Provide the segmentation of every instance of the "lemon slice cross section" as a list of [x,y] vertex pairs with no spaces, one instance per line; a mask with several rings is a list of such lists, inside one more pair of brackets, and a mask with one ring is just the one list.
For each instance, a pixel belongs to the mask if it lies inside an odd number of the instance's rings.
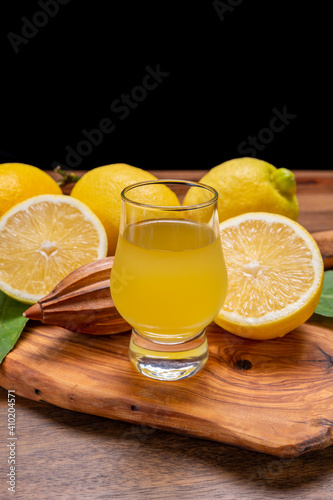
[[14,206],[3,215],[0,220],[0,289],[10,296],[22,302],[30,304],[34,303],[47,294],[66,276],[74,270],[88,263],[107,256],[107,238],[105,229],[97,217],[84,203],[65,195],[40,195],[28,199]]
[[238,336],[261,340],[281,337],[299,326],[312,315],[320,299],[324,274],[323,261],[318,246],[308,231],[298,223],[284,216],[262,212],[256,212],[237,216],[220,223],[220,233],[228,275],[228,293],[222,309],[214,321],[224,329]]

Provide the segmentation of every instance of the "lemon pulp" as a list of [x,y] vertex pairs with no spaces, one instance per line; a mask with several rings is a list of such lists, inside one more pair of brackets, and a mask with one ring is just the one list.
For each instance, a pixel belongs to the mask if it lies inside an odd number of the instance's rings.
[[259,212],[241,215],[221,223],[220,228],[223,250],[228,272],[228,292],[224,305],[215,322],[230,332],[243,337],[262,339],[273,338],[284,335],[308,319],[314,311],[319,301],[323,280],[323,263],[319,249],[310,234],[299,224],[283,216]]
[[33,303],[51,291],[55,286],[60,281],[72,271],[85,264],[106,256],[107,250],[107,239],[105,231],[102,225],[95,215],[84,204],[65,195],[41,195],[29,199],[17,205],[7,212],[0,220],[0,287],[4,292],[22,302]]

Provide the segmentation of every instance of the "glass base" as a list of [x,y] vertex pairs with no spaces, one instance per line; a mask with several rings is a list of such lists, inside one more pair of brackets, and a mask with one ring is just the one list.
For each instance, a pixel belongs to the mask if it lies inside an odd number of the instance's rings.
[[206,364],[209,355],[207,338],[204,330],[191,340],[177,344],[160,344],[143,337],[133,328],[131,336],[129,351],[130,360],[135,368],[142,374],[150,378],[165,381],[175,381],[187,378],[192,376],[199,372]]

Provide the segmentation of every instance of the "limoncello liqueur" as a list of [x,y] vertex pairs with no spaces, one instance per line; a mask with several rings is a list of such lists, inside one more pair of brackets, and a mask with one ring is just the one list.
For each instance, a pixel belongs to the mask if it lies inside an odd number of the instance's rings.
[[158,342],[177,343],[193,338],[200,332],[215,318],[222,306],[227,292],[227,276],[220,239],[211,227],[201,223],[187,220],[167,219],[169,220],[148,220],[127,226],[123,233],[119,238],[111,276],[111,294],[116,307],[125,320],[144,337]]

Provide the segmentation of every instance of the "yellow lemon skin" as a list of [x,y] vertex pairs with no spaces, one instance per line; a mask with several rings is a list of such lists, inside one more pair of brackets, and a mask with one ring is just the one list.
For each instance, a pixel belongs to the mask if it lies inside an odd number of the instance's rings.
[[309,302],[300,309],[296,311],[290,316],[286,318],[280,318],[275,321],[272,321],[266,324],[253,325],[247,324],[237,324],[225,318],[222,314],[215,318],[214,322],[225,330],[237,336],[255,340],[269,340],[280,337],[283,337],[290,332],[298,327],[309,319],[314,312],[319,302],[323,281],[322,281],[320,286]]
[[[272,165],[262,160],[248,157],[243,157],[227,161],[213,168],[201,178],[200,182],[215,188],[219,194],[218,205],[219,218],[220,222],[241,214],[249,212],[267,212],[280,214],[296,221],[300,212],[296,195],[296,183],[294,175],[290,170],[282,168],[278,169]],[[201,200],[193,200],[187,197],[185,200],[187,204],[196,203]]]
[[[83,202],[92,210],[102,223],[106,231],[108,238],[108,255],[114,255],[116,249],[119,231],[121,210],[121,193],[124,188],[135,183],[152,180],[156,180],[156,177],[144,170],[124,163],[117,163],[108,165],[97,167],[87,172],[82,177],[74,186],[70,194],[73,197]],[[141,203],[167,205],[179,205],[179,201],[174,193],[166,187],[163,189],[152,189],[148,191],[147,198],[136,200]]]
[[11,208],[17,204],[31,197],[43,194],[52,194],[59,195],[63,192],[54,179],[41,169],[30,165],[19,163],[5,163],[0,165],[0,217]]

